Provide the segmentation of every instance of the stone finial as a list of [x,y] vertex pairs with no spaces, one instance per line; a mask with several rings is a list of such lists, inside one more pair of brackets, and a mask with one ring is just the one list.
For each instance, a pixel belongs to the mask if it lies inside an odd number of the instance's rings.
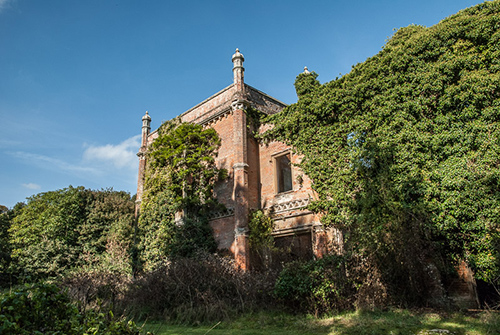
[[150,126],[151,122],[151,118],[148,113],[147,110],[145,114],[142,118],[142,133],[141,148],[145,148],[147,145],[147,139],[149,135],[151,127]]
[[310,74],[310,71],[309,71],[307,66],[304,67],[304,72],[302,73],[309,74]]
[[243,92],[244,90],[244,69],[243,65],[244,59],[243,53],[242,55],[237,47],[235,54],[232,56],[233,68],[233,79],[234,83],[239,91]]
[[151,117],[149,115],[147,110],[145,114],[142,118],[143,126],[143,128],[147,127],[145,128],[150,128]]
[[244,58],[243,53],[242,55],[237,47],[235,53],[232,57],[233,67],[241,67],[244,61]]

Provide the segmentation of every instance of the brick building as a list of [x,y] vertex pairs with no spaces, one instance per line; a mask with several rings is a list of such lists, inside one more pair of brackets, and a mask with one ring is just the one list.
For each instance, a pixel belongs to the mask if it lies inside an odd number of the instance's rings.
[[[278,100],[244,83],[244,58],[238,49],[232,57],[234,79],[232,84],[180,115],[181,122],[191,122],[215,129],[222,141],[216,160],[217,167],[226,169],[229,173],[229,177],[215,186],[216,199],[226,206],[226,211],[212,214],[210,223],[219,248],[229,250],[233,255],[241,268],[248,269],[250,265],[250,256],[247,237],[249,212],[256,209],[262,209],[271,215],[274,223],[273,235],[277,245],[287,246],[292,254],[308,257],[321,257],[327,250],[336,235],[323,229],[317,216],[305,208],[315,196],[310,180],[294,163],[299,162],[300,157],[292,152],[290,147],[280,142],[262,143],[255,139],[248,127],[249,123],[246,112],[249,107],[267,114],[279,113],[286,105]],[[151,119],[147,112],[142,119],[142,143],[139,152],[139,173],[137,195],[138,207],[142,197],[147,146],[158,136],[157,131],[150,132]],[[262,125],[258,131],[262,133],[267,125]]]

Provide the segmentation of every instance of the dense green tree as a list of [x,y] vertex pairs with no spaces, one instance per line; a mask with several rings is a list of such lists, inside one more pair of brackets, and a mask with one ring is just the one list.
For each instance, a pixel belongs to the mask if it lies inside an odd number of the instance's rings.
[[117,248],[117,241],[126,248],[130,247],[132,235],[134,205],[128,193],[109,190],[94,191],[79,187],[71,187],[38,194],[28,198],[25,206],[18,210],[15,216],[10,221],[9,233],[13,271],[18,273],[22,278],[36,279],[56,276],[81,266],[91,266],[105,258],[106,253],[113,252],[113,247]]
[[11,261],[11,252],[12,248],[9,231],[13,219],[20,211],[24,207],[24,203],[18,203],[10,210],[5,207],[5,211],[0,214],[0,286],[2,286],[11,283],[11,271],[10,267]]
[[301,167],[312,179],[320,200],[310,207],[323,214],[323,223],[344,229],[348,248],[367,255],[395,282],[404,283],[412,293],[424,289],[415,283],[429,261],[465,259],[473,268],[478,279],[492,280],[499,275],[500,211],[500,1],[491,1],[462,11],[429,28],[414,25],[398,30],[378,54],[355,66],[350,73],[322,85],[316,79],[316,73],[304,73],[297,76],[296,85],[299,101],[266,120],[275,126],[267,135],[291,144],[304,157]]
[[220,140],[216,132],[212,128],[204,129],[200,124],[180,123],[176,119],[162,125],[159,129],[159,136],[151,145],[147,154],[148,162],[146,172],[139,224],[142,236],[141,246],[143,251],[142,256],[146,268],[151,268],[160,263],[168,256],[187,256],[198,250],[207,250],[212,251],[216,247],[208,222],[208,212],[218,206],[213,195],[213,187],[215,183],[224,173],[215,167],[215,158],[220,144]]
[[80,263],[91,267],[98,268],[109,271],[117,271],[124,274],[132,272],[132,265],[129,253],[135,248],[134,241],[134,215],[135,203],[130,199],[130,195],[126,192],[122,191],[115,191],[111,189],[97,191],[93,190],[87,190],[87,194],[86,219],[83,224],[79,229],[79,237],[78,244],[82,246],[82,253],[80,256]]

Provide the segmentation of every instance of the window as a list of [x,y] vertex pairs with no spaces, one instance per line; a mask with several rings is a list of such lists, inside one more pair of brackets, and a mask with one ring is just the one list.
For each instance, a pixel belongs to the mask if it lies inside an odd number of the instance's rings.
[[276,187],[277,193],[286,192],[292,190],[292,177],[291,166],[290,153],[286,153],[286,154],[275,157],[275,165]]

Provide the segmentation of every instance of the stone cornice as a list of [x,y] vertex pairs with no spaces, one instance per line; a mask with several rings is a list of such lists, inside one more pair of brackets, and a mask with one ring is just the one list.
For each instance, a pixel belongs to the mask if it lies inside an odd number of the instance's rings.
[[283,108],[287,107],[288,105],[277,99],[255,88],[247,84],[245,84],[245,87],[265,97],[279,105]]
[[304,198],[300,199],[296,199],[284,202],[278,203],[268,207],[267,209],[272,215],[277,214],[288,211],[304,208],[310,203],[310,198]]
[[[207,118],[200,121],[196,121],[196,119],[194,122],[203,126],[209,126],[218,122],[225,118],[232,113],[232,108],[230,107],[226,107],[217,113]],[[200,117],[198,118],[203,118],[204,115]],[[210,111],[206,113],[206,114],[210,113]],[[214,108],[215,109],[219,107]]]
[[248,107],[250,103],[246,100],[242,99],[236,99],[231,103],[231,107],[233,112],[236,110],[243,110],[243,111],[247,110]]
[[141,147],[139,152],[136,154],[139,158],[141,160],[145,159],[146,152],[145,148],[144,151],[142,147]]
[[313,225],[315,225],[311,223],[311,224],[298,225],[298,226],[293,227],[274,230],[271,234],[274,237],[282,237],[286,236],[297,235],[303,233],[311,232],[313,229]]
[[234,216],[234,208],[230,207],[228,207],[224,209],[219,211],[215,211],[208,214],[208,219],[210,220],[214,220],[227,217]]
[[235,170],[239,170],[241,169],[245,170],[250,166],[246,163],[236,163],[233,165],[233,169]]
[[[232,88],[233,88],[234,84],[232,84],[213,95],[199,103],[188,110],[179,115],[179,116],[182,120],[182,117],[188,114],[199,107],[203,105],[209,101],[229,90]],[[197,122],[195,121],[194,121],[195,123]]]

